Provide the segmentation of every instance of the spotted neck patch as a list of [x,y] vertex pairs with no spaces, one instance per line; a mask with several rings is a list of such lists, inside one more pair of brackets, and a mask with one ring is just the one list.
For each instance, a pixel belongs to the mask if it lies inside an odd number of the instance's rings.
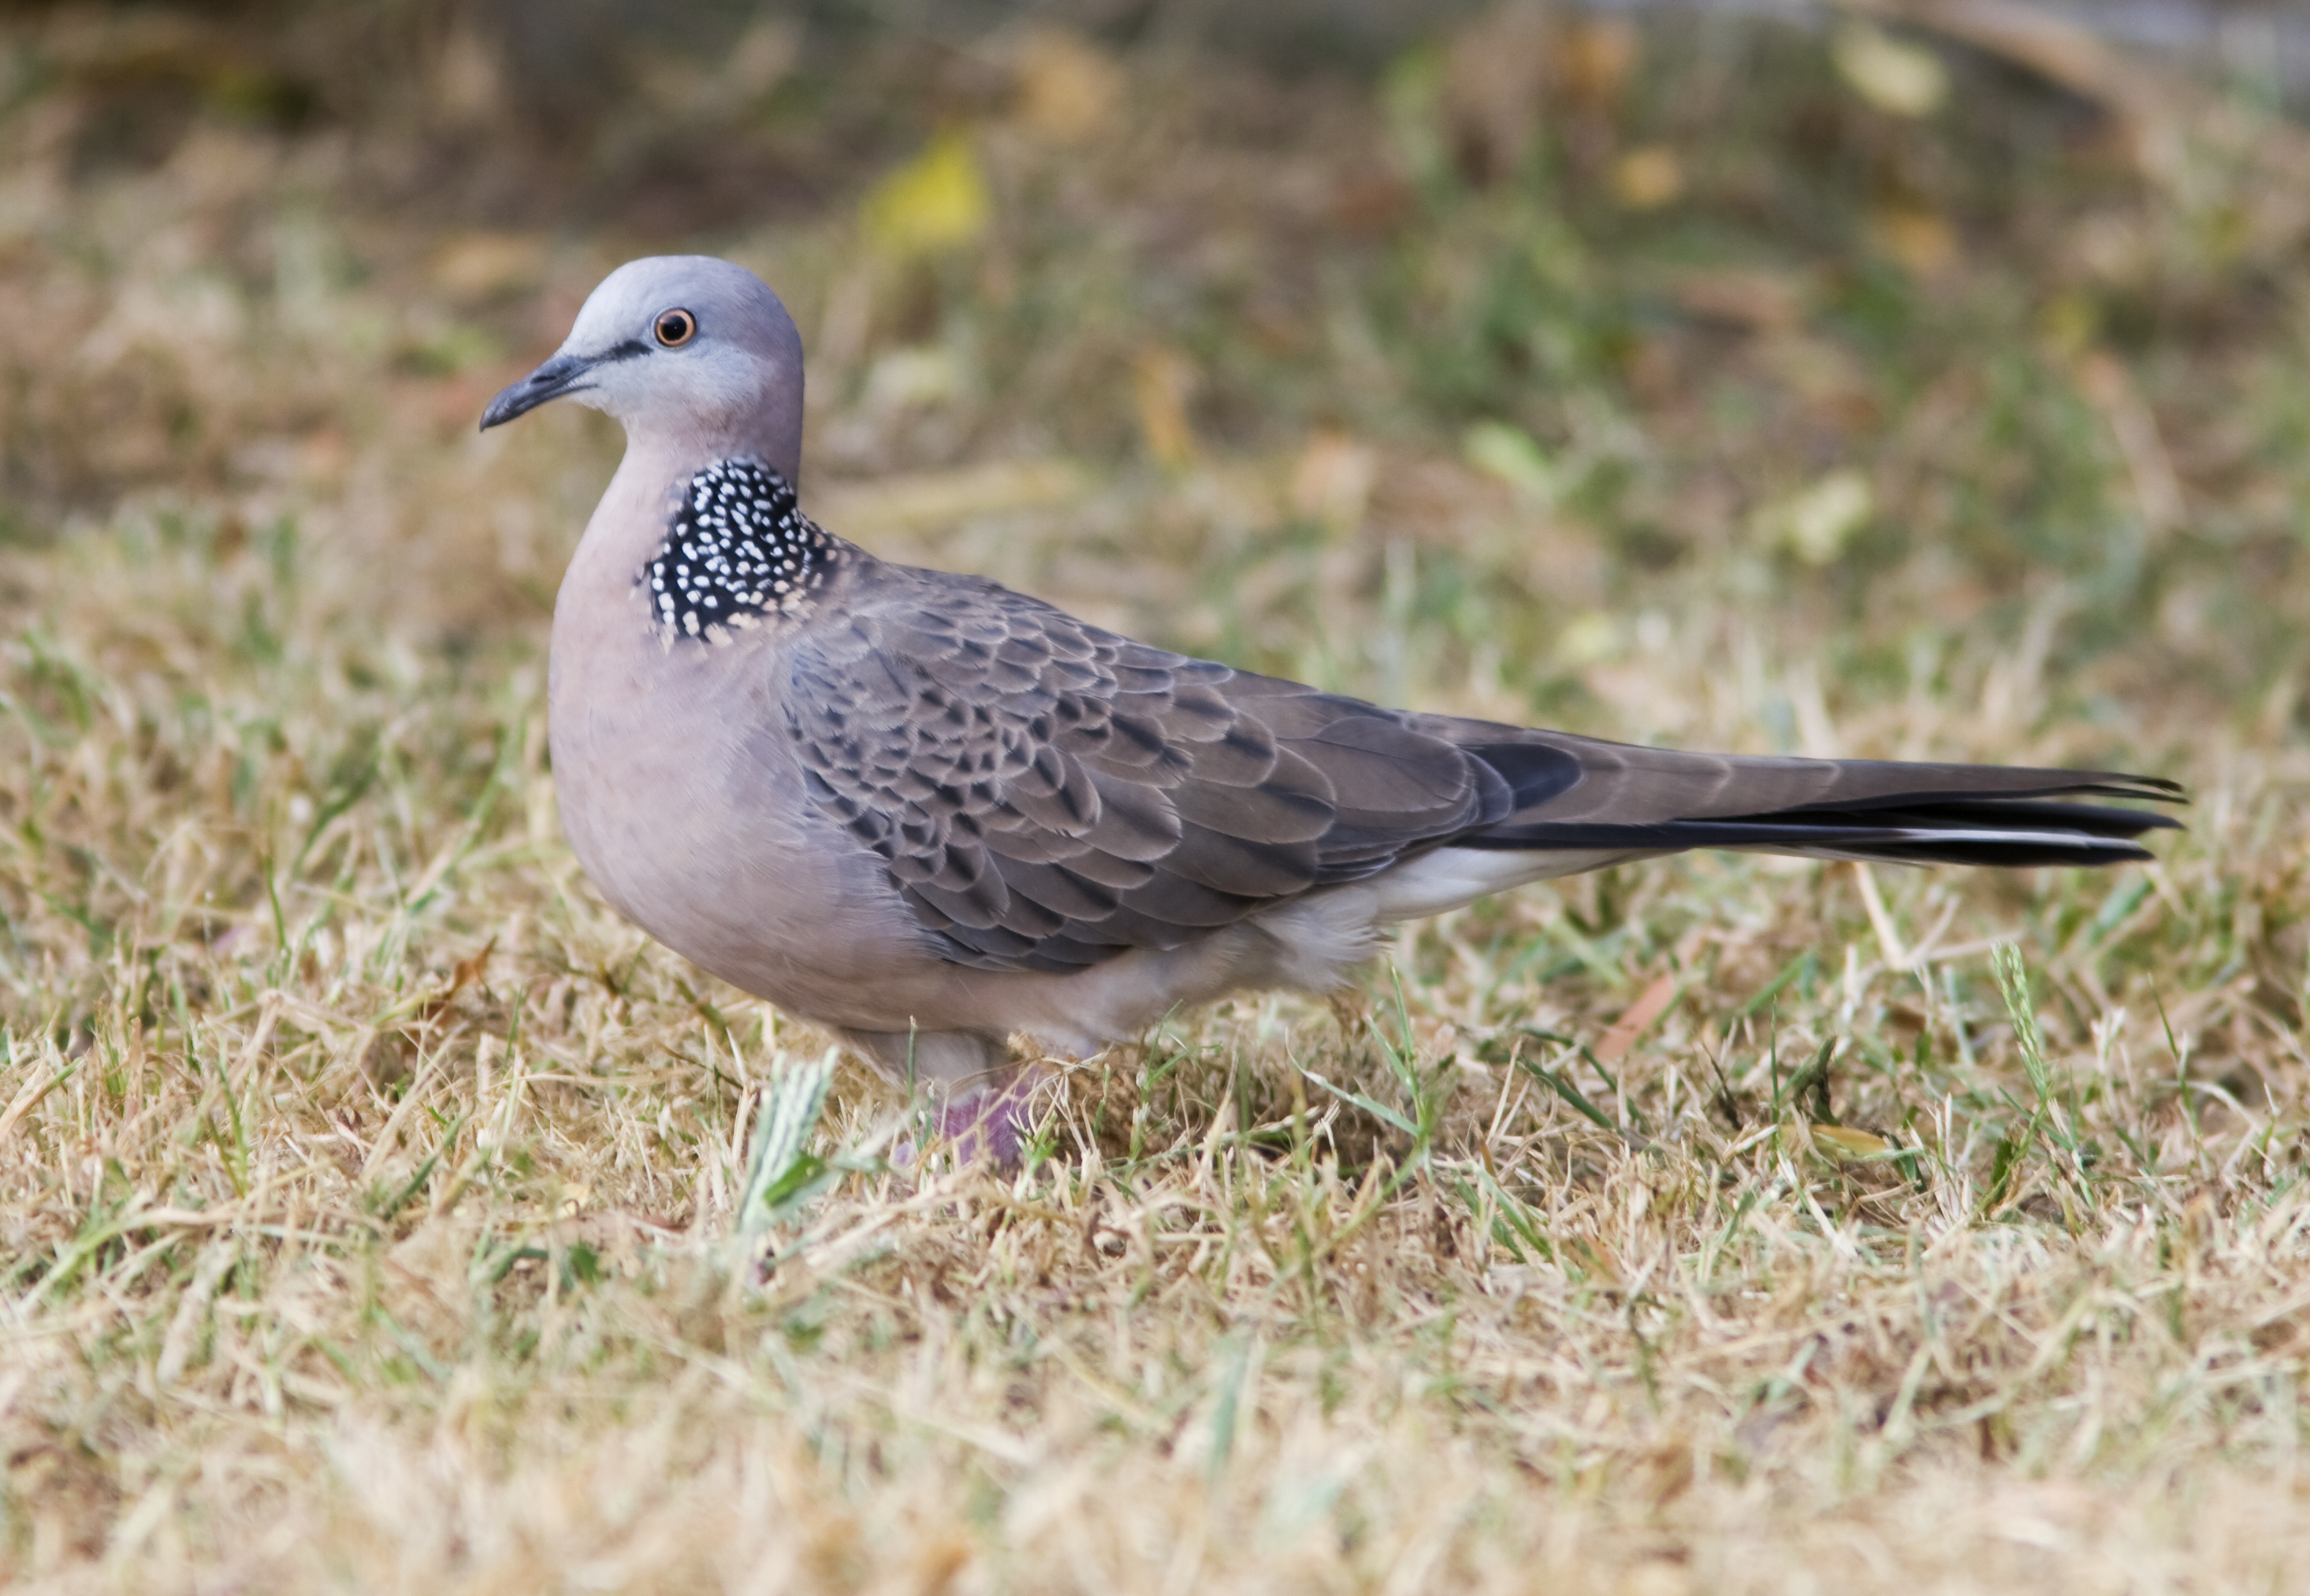
[[756,459],[727,459],[708,465],[685,484],[665,541],[638,578],[660,631],[667,637],[719,640],[776,614],[796,614],[840,555],[838,542],[801,514],[794,489],[780,474]]

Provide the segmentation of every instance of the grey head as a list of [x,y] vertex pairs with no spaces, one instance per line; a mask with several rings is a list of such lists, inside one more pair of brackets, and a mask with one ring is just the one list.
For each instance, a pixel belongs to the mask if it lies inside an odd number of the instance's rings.
[[561,348],[530,375],[497,395],[479,423],[485,431],[554,399],[569,397],[618,419],[636,446],[655,445],[706,459],[759,455],[791,483],[798,481],[803,389],[802,345],[793,321],[776,294],[751,271],[714,256],[645,257],[619,267],[592,292]]

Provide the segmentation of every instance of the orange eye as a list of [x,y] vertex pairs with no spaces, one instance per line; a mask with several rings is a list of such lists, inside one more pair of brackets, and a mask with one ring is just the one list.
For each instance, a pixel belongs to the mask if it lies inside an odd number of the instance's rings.
[[654,334],[657,343],[662,346],[669,349],[681,347],[691,340],[697,332],[697,322],[693,315],[685,309],[673,308],[660,312],[654,324]]

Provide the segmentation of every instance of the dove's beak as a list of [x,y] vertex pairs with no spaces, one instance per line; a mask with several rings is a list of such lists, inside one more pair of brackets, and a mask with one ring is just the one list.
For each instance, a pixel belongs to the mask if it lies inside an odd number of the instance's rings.
[[486,430],[511,421],[551,400],[583,391],[592,385],[586,379],[596,366],[619,356],[620,351],[590,357],[564,351],[551,357],[525,377],[502,390],[490,403],[481,418],[480,429]]

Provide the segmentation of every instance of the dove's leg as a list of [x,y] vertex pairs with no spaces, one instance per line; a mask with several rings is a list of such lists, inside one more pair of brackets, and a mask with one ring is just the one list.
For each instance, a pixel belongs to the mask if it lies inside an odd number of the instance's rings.
[[1020,1071],[1005,1082],[960,1091],[950,1097],[939,1110],[939,1132],[952,1143],[959,1158],[966,1161],[985,1152],[1002,1170],[1013,1171],[1020,1165],[1027,1141],[1034,1130],[1032,1096],[1038,1080],[1031,1071]]
[[893,1083],[908,1089],[917,1085],[929,1089],[934,1097],[956,1097],[1003,1084],[1015,1071],[1004,1039],[965,1032],[866,1032],[852,1030],[839,1033],[841,1039]]
[[882,1074],[902,1089],[924,1088],[936,1107],[938,1131],[967,1158],[986,1152],[1002,1168],[1016,1167],[1032,1128],[1030,1097],[1038,1075],[1012,1056],[1005,1040],[966,1032],[847,1032],[842,1038]]

